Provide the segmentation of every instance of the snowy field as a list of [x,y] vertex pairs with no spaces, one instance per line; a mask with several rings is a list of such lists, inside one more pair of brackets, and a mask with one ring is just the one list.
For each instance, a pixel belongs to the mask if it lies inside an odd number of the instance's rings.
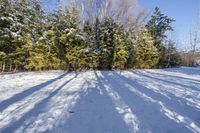
[[200,133],[200,68],[189,68],[184,67],[176,69],[148,70],[134,70],[120,72],[116,71],[91,71],[79,73],[69,73],[60,71],[36,72],[30,72],[4,75],[0,75],[0,133],[61,133]]

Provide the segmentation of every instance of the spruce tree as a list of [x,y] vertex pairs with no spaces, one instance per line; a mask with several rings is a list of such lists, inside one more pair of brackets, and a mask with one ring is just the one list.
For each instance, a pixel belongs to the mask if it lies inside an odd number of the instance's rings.
[[12,70],[12,69],[14,54],[13,54],[18,47],[21,47],[22,43],[21,42],[21,31],[19,27],[21,24],[19,21],[19,17],[17,16],[18,12],[14,7],[14,3],[11,2],[13,1],[3,0],[1,1],[0,12],[1,10],[0,15],[0,52],[5,56],[1,59],[0,59],[3,64],[2,71],[4,71],[7,66],[7,71]]
[[86,47],[85,39],[81,29],[79,27],[80,19],[78,10],[74,7],[72,7],[68,9],[67,10],[63,16],[63,17],[60,22],[60,26],[62,26],[63,25],[65,29],[64,30],[62,29],[63,33],[64,32],[59,39],[59,40],[64,47],[65,51],[65,56],[68,70],[72,70],[83,69],[80,67],[84,66],[85,62],[84,56],[82,56]]
[[124,27],[122,25],[118,24],[117,24],[114,36],[114,44],[115,42],[114,52],[113,65],[112,63],[113,68],[118,69],[124,69],[127,62],[128,56],[128,52],[126,43],[125,38],[126,37],[125,34]]
[[125,39],[124,39],[126,46],[126,50],[128,54],[127,62],[125,67],[129,69],[130,69],[134,68],[135,62],[135,51],[136,41],[135,32],[133,35],[133,31],[132,33],[131,29],[128,29],[125,34]]
[[165,15],[161,13],[161,12],[157,6],[155,9],[155,11],[151,17],[150,21],[147,23],[145,27],[148,29],[151,35],[154,39],[155,40],[154,45],[159,51],[159,56],[160,58],[157,66],[160,67],[164,67],[164,61],[165,63],[164,59],[165,59],[164,57],[165,49],[163,45],[163,42],[166,37],[166,32],[168,31],[172,31],[173,29],[171,25],[170,24],[176,20],[172,19]]
[[50,13],[44,12],[41,5],[41,1],[37,0],[20,0],[16,1],[4,0],[0,0],[1,3],[0,8],[0,71],[34,70],[61,69],[74,70],[97,69],[122,69],[139,67],[137,68],[150,68],[154,67],[159,55],[159,66],[171,67],[172,66],[178,65],[179,57],[175,48],[173,45],[164,46],[163,42],[166,39],[165,32],[173,29],[170,25],[173,20],[161,13],[157,7],[156,10],[151,19],[144,28],[138,33],[138,28],[128,26],[123,23],[115,16],[112,17],[96,15],[96,19],[92,21],[81,16],[79,10],[71,4],[65,9],[56,8],[58,9]]
[[171,40],[166,43],[168,44],[165,44],[165,54],[164,67],[168,68],[175,67],[179,66],[181,62],[181,58],[180,55],[177,50],[175,46],[175,43]]
[[98,50],[96,45],[95,36],[95,31],[92,25],[89,21],[86,21],[84,24],[83,31],[84,33],[86,46],[84,50],[83,48],[84,53],[83,51],[83,56],[85,60],[84,59],[85,63],[85,66],[90,69],[93,68],[91,69],[96,69],[98,66]]
[[157,64],[159,57],[158,58],[159,53],[158,55],[158,50],[154,45],[154,40],[151,36],[151,35],[147,29],[143,28],[139,31],[138,37],[137,35],[135,54],[136,64],[135,63],[136,68],[151,68]]
[[114,56],[114,52],[115,46],[114,39],[115,27],[116,25],[113,19],[111,18],[105,18],[102,22],[100,26],[100,45],[99,49],[100,53],[99,62],[100,69],[108,69],[108,70],[112,69],[113,60]]

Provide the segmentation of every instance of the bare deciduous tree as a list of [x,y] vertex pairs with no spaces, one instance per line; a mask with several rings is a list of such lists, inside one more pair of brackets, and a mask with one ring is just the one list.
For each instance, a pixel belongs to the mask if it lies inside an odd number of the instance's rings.
[[194,29],[191,33],[190,31],[190,47],[191,45],[190,58],[191,58],[190,60],[192,61],[191,64],[193,66],[196,64],[195,59],[196,61],[196,57],[197,51],[200,45],[200,16],[198,20],[197,18],[197,21],[194,27]]

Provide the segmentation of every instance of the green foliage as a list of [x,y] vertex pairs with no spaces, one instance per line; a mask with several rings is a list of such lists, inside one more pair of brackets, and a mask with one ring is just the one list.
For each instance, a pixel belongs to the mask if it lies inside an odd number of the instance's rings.
[[2,66],[5,60],[6,56],[7,55],[3,52],[0,52],[0,66]]
[[135,62],[136,62],[135,58],[134,54],[135,56],[135,51],[136,39],[135,34],[133,35],[131,31],[132,30],[128,30],[125,34],[125,36],[124,40],[123,40],[126,46],[126,50],[128,54],[128,56],[126,66],[125,68],[131,69],[135,67]]
[[86,46],[85,49],[84,48],[81,56],[84,58],[84,64],[83,66],[87,68],[95,69],[97,68],[99,64],[98,47],[96,44],[97,44],[95,40],[95,33],[94,28],[93,28],[91,23],[88,21],[87,20],[84,24],[83,31],[84,33]]
[[155,40],[154,45],[159,51],[159,60],[157,66],[158,68],[159,66],[159,68],[164,66],[165,58],[165,47],[163,46],[163,42],[166,37],[167,37],[166,34],[167,31],[173,31],[173,29],[170,24],[175,21],[176,20],[174,20],[163,14],[161,12],[157,6],[155,9],[155,11],[152,16],[150,21],[147,23],[146,27],[149,31],[151,35],[154,39]]
[[181,63],[181,57],[177,50],[176,49],[174,45],[174,42],[173,41],[169,41],[169,43],[168,41],[165,47],[165,51],[164,49],[165,53],[165,57],[164,55],[165,59],[164,57],[163,67],[169,68],[170,67],[176,67],[180,65]]
[[71,69],[72,67],[72,70],[80,69],[82,66],[83,68],[86,62],[84,62],[84,57],[82,56],[85,48],[84,41],[84,40],[77,30],[71,29],[70,29],[69,33],[67,35],[66,52],[66,56],[68,63],[68,69]]
[[27,62],[26,68],[32,70],[37,70],[54,69],[59,69],[61,64],[61,61],[57,58],[56,58],[55,54],[51,53],[49,46],[41,43],[41,44],[36,45],[32,47],[29,53],[29,55],[27,59],[28,64]]
[[94,22],[89,19],[82,21],[86,18],[81,17],[78,9],[74,6],[70,6],[64,10],[57,10],[51,13],[45,13],[42,9],[40,1],[36,0],[20,0],[16,1],[4,0],[0,0],[0,70],[2,71],[39,70],[60,69],[72,71],[76,70],[97,69],[104,69],[108,70],[113,69],[142,68],[151,68],[155,66],[159,59],[159,66],[164,67],[171,67],[179,64],[179,57],[175,48],[171,44],[169,48],[163,45],[163,41],[166,37],[165,32],[173,29],[169,24],[174,21],[161,13],[157,7],[151,19],[145,27],[141,25],[142,29],[138,32],[139,27],[136,28],[125,25],[116,17],[108,17],[100,18],[97,16]]
[[118,25],[120,26],[116,27],[117,30],[115,34],[114,35],[114,40],[115,46],[114,53],[113,64],[113,68],[118,69],[125,69],[125,66],[127,62],[128,56],[127,45],[126,47],[125,37],[126,37],[124,33],[125,33],[124,30],[123,26],[122,25]]
[[144,28],[142,29],[141,29],[138,35],[136,43],[136,49],[135,54],[136,64],[136,68],[151,68],[157,64],[158,60],[158,51],[156,47],[154,45],[154,40],[151,36],[148,30]]
[[99,68],[102,69],[112,69],[113,58],[115,46],[114,40],[115,28],[116,25],[113,19],[109,18],[105,18],[101,24],[100,27],[100,45],[99,50],[100,54],[99,61]]
[[156,44],[157,43],[161,43],[162,39],[163,39],[167,36],[165,35],[166,31],[172,31],[173,29],[170,24],[175,21],[176,20],[174,20],[163,14],[161,12],[157,6],[155,9],[155,11],[151,17],[151,20],[146,24],[146,28],[148,29],[154,39],[155,39],[155,46],[158,47],[156,46],[161,44]]

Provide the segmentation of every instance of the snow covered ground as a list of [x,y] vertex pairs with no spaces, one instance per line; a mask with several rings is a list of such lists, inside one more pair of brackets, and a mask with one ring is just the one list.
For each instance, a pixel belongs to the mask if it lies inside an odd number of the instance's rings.
[[51,133],[200,133],[200,68],[193,68],[181,67],[183,68],[155,70],[133,70],[120,72],[116,71],[92,71],[77,73],[69,73],[60,71],[36,72],[30,72],[4,75],[0,75],[0,133]]

